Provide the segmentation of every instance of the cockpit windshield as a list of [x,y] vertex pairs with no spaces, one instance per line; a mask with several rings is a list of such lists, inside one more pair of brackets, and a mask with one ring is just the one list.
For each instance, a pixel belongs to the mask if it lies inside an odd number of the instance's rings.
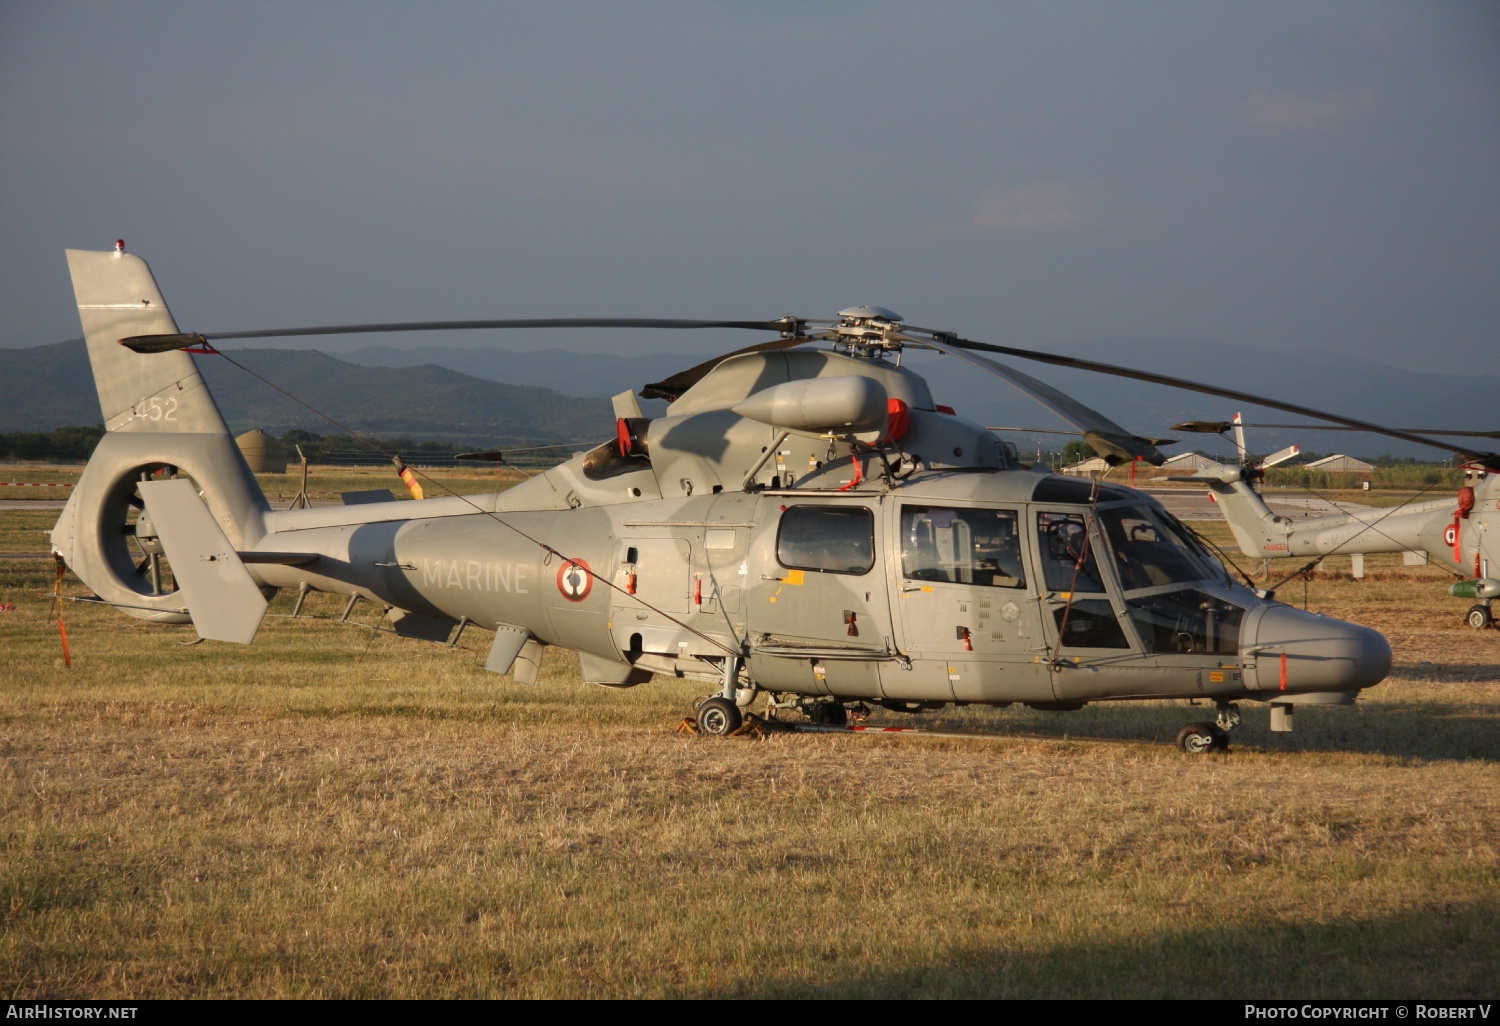
[[1222,575],[1184,536],[1179,525],[1147,506],[1106,507],[1098,512],[1098,518],[1113,555],[1122,590],[1127,593],[1146,589],[1218,578]]
[[1101,508],[1097,516],[1109,545],[1130,616],[1148,653],[1171,653],[1232,654],[1237,652],[1243,607],[1187,584],[1220,579],[1224,572],[1182,524],[1164,512],[1144,505]]

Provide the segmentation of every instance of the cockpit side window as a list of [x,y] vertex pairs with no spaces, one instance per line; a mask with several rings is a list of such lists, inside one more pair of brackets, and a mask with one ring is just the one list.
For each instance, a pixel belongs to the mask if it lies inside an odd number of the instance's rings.
[[1051,591],[1082,593],[1103,593],[1105,589],[1089,538],[1087,522],[1083,514],[1042,512],[1037,517],[1039,550],[1046,587]]
[[874,520],[871,510],[861,507],[835,506],[794,506],[787,509],[781,519],[777,542],[777,559],[786,568],[849,574],[865,574],[871,570],[875,563]]
[[903,506],[901,517],[903,576],[911,580],[968,584],[989,587],[1022,588],[1026,582],[1019,533],[1019,517],[1017,511],[1000,509]]

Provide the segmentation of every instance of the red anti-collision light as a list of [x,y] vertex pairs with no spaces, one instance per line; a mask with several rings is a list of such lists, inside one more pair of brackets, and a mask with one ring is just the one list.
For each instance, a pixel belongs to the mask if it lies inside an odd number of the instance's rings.
[[908,433],[910,426],[910,415],[908,406],[903,400],[896,398],[888,398],[888,430],[883,442],[898,442]]
[[956,411],[953,407],[941,404],[937,404],[935,408],[937,412],[949,415],[956,415]]

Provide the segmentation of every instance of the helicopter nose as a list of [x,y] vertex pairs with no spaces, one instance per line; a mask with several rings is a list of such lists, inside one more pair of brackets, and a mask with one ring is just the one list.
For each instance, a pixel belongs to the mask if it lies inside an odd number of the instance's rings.
[[1285,690],[1299,692],[1356,690],[1377,684],[1390,672],[1391,648],[1385,637],[1374,629],[1281,605],[1268,606],[1255,628],[1253,640],[1245,647],[1244,655],[1256,657],[1258,687],[1263,690],[1282,689],[1280,654],[1286,654]]

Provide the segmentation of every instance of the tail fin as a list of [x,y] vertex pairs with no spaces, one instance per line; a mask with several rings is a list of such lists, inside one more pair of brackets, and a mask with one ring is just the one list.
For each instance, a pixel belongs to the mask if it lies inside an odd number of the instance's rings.
[[100,597],[147,619],[181,621],[187,618],[181,597],[164,591],[158,582],[161,547],[147,519],[127,527],[130,509],[142,509],[139,481],[152,475],[186,476],[195,481],[221,530],[236,547],[249,548],[264,535],[267,502],[193,362],[187,353],[137,354],[118,344],[120,337],[178,331],[147,264],[118,245],[114,252],[67,251],[67,256],[106,430],[52,534],[53,548]]
[[1206,483],[1210,489],[1210,496],[1223,512],[1239,547],[1245,555],[1257,558],[1279,557],[1291,554],[1289,547],[1292,526],[1290,522],[1272,512],[1261,497],[1246,479],[1246,470],[1237,467],[1199,473],[1187,478],[1179,479]]
[[144,334],[175,333],[178,329],[145,261],[118,248],[113,252],[66,251],[106,431],[228,433],[226,426],[190,356],[180,351],[148,355],[135,353],[118,344],[119,338]]

